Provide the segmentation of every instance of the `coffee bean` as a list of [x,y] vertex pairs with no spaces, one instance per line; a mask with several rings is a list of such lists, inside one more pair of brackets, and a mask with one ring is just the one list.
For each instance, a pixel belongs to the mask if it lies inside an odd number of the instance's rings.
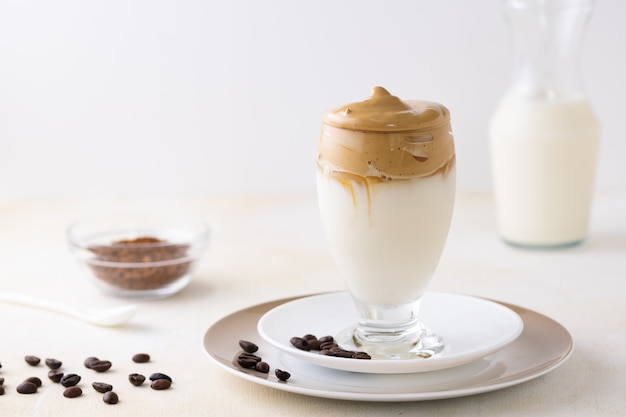
[[290,339],[290,343],[295,347],[301,350],[308,351],[312,350],[311,349],[307,341],[304,339],[300,337],[293,337]]
[[119,400],[118,396],[115,392],[111,391],[107,391],[109,392],[104,393],[103,397],[103,401],[108,404],[116,404]]
[[37,357],[32,355],[28,355],[24,357],[24,359],[29,365],[33,366],[37,366],[40,362],[40,358]]
[[165,379],[171,382],[172,382],[172,380],[168,375],[161,373],[154,373],[148,378],[152,381],[159,379]]
[[153,380],[151,384],[151,388],[155,390],[164,390],[170,388],[171,384],[171,380],[165,379],[155,379],[157,380]]
[[63,372],[56,370],[50,370],[48,373],[48,378],[52,381],[56,383],[60,382],[64,374]]
[[358,359],[365,359],[367,360],[372,359],[370,355],[365,352],[356,352],[353,358]]
[[242,352],[244,353],[240,353],[237,359],[237,362],[241,367],[246,368],[252,368],[256,366],[256,364],[262,360],[262,358],[256,355],[248,353]]
[[18,393],[23,394],[32,394],[37,392],[38,387],[34,384],[31,382],[22,382],[22,383],[18,385],[16,389]]
[[104,393],[111,391],[112,391],[113,387],[112,385],[106,383],[100,382],[95,382],[91,384],[93,385],[92,386],[97,392]]
[[257,351],[258,350],[258,346],[252,342],[245,340],[239,340],[239,345],[241,349],[248,353],[253,353]]
[[42,382],[40,378],[36,377],[29,377],[23,382],[30,382],[36,385],[38,388],[42,386]]
[[268,363],[263,361],[262,361],[255,364],[255,370],[256,370],[262,373],[269,373],[270,367]]
[[128,378],[130,383],[135,386],[139,386],[143,384],[145,380],[145,376],[137,373],[131,373],[133,374],[129,374]]
[[79,375],[75,374],[67,374],[62,377],[60,381],[61,385],[62,385],[67,388],[68,387],[77,385],[80,382],[81,378]]
[[150,355],[149,355],[145,353],[137,353],[139,354],[135,354],[132,358],[133,362],[138,363],[145,363],[150,361]]
[[242,358],[247,358],[256,361],[256,362],[260,362],[262,359],[260,356],[253,354],[243,352],[237,357]]
[[334,347],[338,347],[338,345],[336,343],[332,342],[320,342],[320,350],[330,349]]
[[320,348],[321,342],[317,339],[308,339],[307,342],[309,346],[310,350],[320,350]]
[[91,361],[89,365],[90,365],[89,368],[96,371],[97,372],[104,372],[110,369],[112,365],[113,364],[109,361],[105,360],[99,360],[95,361]]
[[5,379],[4,377],[0,377],[0,385],[1,387],[4,383]]
[[62,366],[62,362],[56,359],[50,358],[46,358],[45,361],[46,366],[51,369],[58,369]]
[[98,362],[100,360],[96,357],[87,357],[84,362],[84,366],[89,369],[91,368],[92,363]]
[[371,359],[371,356],[365,352],[357,352],[343,349],[335,342],[333,336],[328,335],[318,338],[311,334],[307,334],[302,337],[292,337],[290,341],[292,345],[299,349],[307,351],[313,350],[318,351],[320,355],[344,358],[363,359]]
[[0,395],[4,395],[5,391],[4,386],[0,385]]
[[66,388],[63,393],[63,396],[69,398],[74,398],[78,397],[83,394],[82,393],[82,389],[80,387],[76,386],[73,386]]
[[286,381],[290,378],[291,374],[289,372],[278,369],[276,369],[275,372],[276,377],[280,380],[282,381]]
[[241,357],[237,357],[237,362],[241,367],[246,368],[251,368],[255,367],[258,362],[258,361],[255,360],[251,358]]
[[355,352],[346,350],[339,350],[335,352],[334,352],[336,357],[348,358],[352,358],[355,354]]

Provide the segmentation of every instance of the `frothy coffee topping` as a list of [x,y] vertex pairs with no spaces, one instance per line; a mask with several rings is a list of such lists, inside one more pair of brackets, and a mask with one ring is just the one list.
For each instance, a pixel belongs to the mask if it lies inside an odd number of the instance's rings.
[[375,87],[370,97],[364,101],[346,105],[326,113],[318,147],[318,164],[328,175],[355,176],[388,180],[429,176],[439,172],[447,172],[454,163],[455,153],[448,109],[439,104],[425,101],[403,101],[392,95],[382,87]]

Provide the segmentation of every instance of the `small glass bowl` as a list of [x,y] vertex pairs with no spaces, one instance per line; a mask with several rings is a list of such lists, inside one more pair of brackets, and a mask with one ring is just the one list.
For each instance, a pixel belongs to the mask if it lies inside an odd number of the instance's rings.
[[105,291],[117,296],[140,298],[158,298],[173,295],[185,287],[191,279],[191,274],[201,255],[208,245],[209,235],[209,227],[202,221],[185,216],[157,215],[142,213],[131,214],[127,213],[96,217],[78,221],[70,226],[67,233],[70,248],[86,275]]

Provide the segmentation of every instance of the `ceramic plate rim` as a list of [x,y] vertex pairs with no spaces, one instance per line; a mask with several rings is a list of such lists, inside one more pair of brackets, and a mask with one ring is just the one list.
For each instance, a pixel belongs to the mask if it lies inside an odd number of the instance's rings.
[[[227,359],[228,354],[220,355],[220,344],[228,342],[228,348],[222,347],[230,352],[230,344],[236,345],[237,340],[223,341],[224,330],[231,328],[227,325],[234,320],[245,328],[236,331],[237,335],[231,337],[243,337],[253,340],[260,336],[256,330],[256,322],[268,310],[278,305],[304,297],[296,296],[265,302],[232,312],[213,323],[205,332],[201,341],[203,350],[211,362],[231,375],[259,385],[287,392],[322,398],[357,401],[374,401],[385,402],[434,400],[460,397],[489,392],[517,385],[542,376],[558,368],[568,360],[574,349],[574,343],[570,334],[565,327],[553,319],[535,311],[512,304],[491,300],[507,307],[519,314],[525,325],[521,336],[493,356],[493,362],[511,369],[507,374],[491,380],[480,380],[454,388],[425,392],[416,387],[414,392],[402,393],[380,393],[333,390],[328,390],[323,387],[306,387],[292,380],[284,383],[273,377],[260,377],[257,373],[236,366],[232,360]],[[546,345],[536,346],[533,342],[534,333],[545,328],[551,328],[543,342],[554,346],[549,356],[545,357]],[[280,352],[262,340],[259,343],[260,349],[279,356]],[[519,355],[524,352],[525,361],[534,361],[531,363],[520,363]],[[233,346],[233,358],[237,353],[237,347]],[[527,351],[534,348],[539,355]]]
[[[348,360],[342,358],[320,355],[316,352],[309,352],[297,349],[290,344],[286,336],[284,341],[278,340],[270,335],[267,328],[271,326],[268,321],[282,320],[279,316],[282,312],[297,309],[304,303],[313,304],[317,302],[322,302],[326,299],[345,298],[350,302],[347,290],[303,297],[280,305],[266,312],[259,320],[257,327],[257,331],[265,341],[287,354],[317,365],[346,371],[368,373],[379,373],[383,374],[425,372],[448,368],[465,364],[494,353],[515,340],[523,330],[523,322],[517,313],[501,304],[486,299],[465,294],[437,291],[427,291],[424,296],[425,301],[431,300],[454,299],[476,304],[490,309],[509,321],[511,325],[496,341],[489,345],[483,345],[470,351],[453,352],[443,356],[426,359],[394,360],[375,359],[369,360]],[[437,331],[435,327],[431,330]]]

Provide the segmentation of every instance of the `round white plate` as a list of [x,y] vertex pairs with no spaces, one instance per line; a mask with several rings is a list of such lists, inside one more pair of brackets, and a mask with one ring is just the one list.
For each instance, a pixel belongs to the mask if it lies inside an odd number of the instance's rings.
[[420,320],[429,328],[443,338],[446,346],[443,353],[435,357],[399,360],[395,359],[382,359],[360,360],[321,355],[316,351],[306,351],[295,348],[289,341],[294,336],[301,337],[308,333],[320,337],[326,335],[335,335],[355,323],[357,319],[353,303],[348,292],[338,292],[307,297],[283,304],[269,311],[260,318],[257,331],[265,341],[287,354],[316,365],[347,371],[369,373],[386,373],[390,374],[424,372],[454,367],[474,361],[493,353],[515,340],[523,330],[523,322],[516,313],[500,304],[487,300],[466,295],[440,292],[428,292],[423,296],[420,312]]
[[[374,374],[346,372],[313,365],[286,354],[264,341],[257,332],[257,322],[267,311],[294,299],[283,299],[261,304],[237,311],[217,321],[205,333],[202,341],[204,350],[212,362],[232,375],[257,384],[288,392],[325,398],[365,401],[420,401],[459,397],[488,392],[516,385],[534,379],[555,369],[566,361],[573,349],[573,341],[568,331],[557,322],[536,312],[513,305],[502,304],[511,309],[520,316],[524,323],[524,330],[519,337],[496,353],[469,364],[439,371],[405,374]],[[241,368],[235,360],[241,351],[237,342],[242,339],[252,341],[260,347],[256,353],[273,367],[269,374],[263,374],[251,369]],[[291,372],[291,378],[286,382],[278,381],[273,372],[278,368]]]

